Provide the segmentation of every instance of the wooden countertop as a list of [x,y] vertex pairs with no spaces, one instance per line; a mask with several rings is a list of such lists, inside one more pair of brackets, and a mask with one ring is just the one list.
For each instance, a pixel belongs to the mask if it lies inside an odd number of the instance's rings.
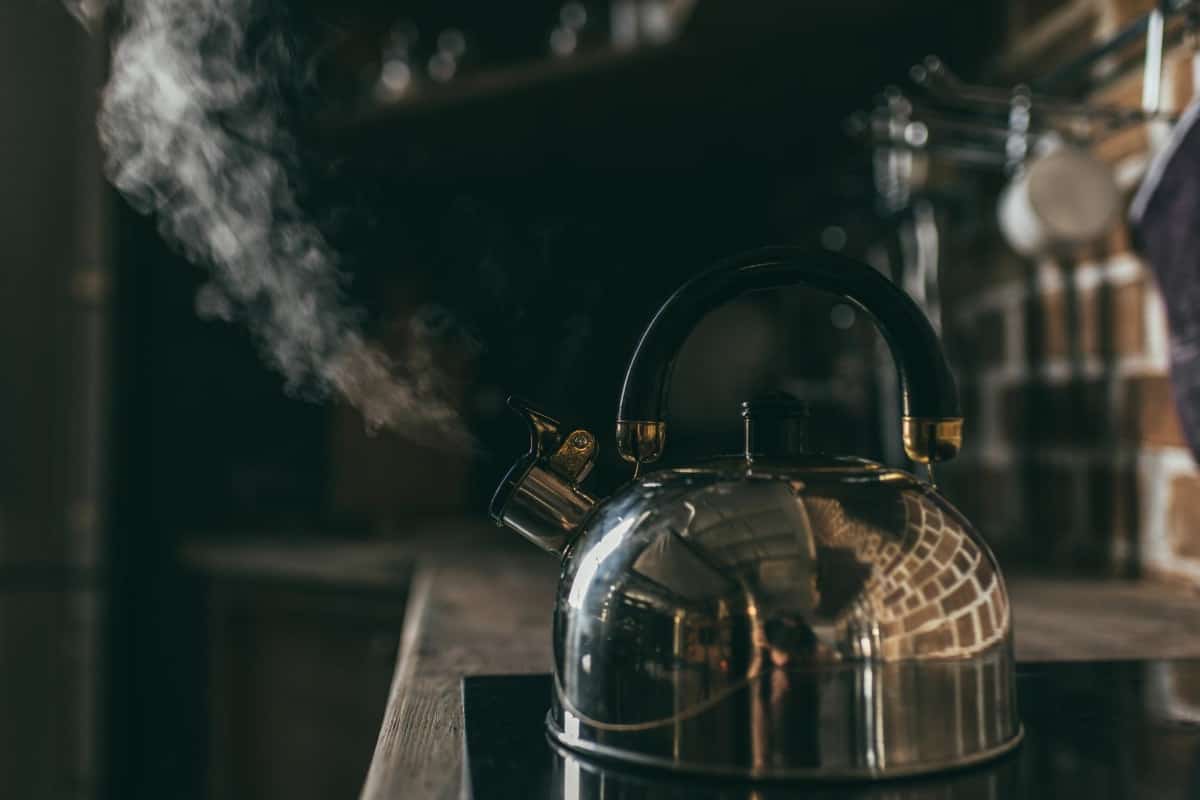
[[456,798],[460,793],[462,711],[459,685],[462,675],[485,673],[533,673],[549,671],[551,660],[550,624],[558,575],[558,561],[512,534],[485,523],[447,527],[443,534],[428,537],[439,544],[418,566],[411,588],[397,664],[379,736],[362,794],[363,800],[434,798]]
[[[436,543],[419,562],[410,595],[402,642],[380,734],[362,793],[362,800],[402,800],[457,798],[461,792],[462,714],[459,684],[463,674],[549,672],[551,664],[550,620],[558,571],[556,560],[488,524],[456,522],[433,526],[420,540]],[[1137,582],[1009,577],[1018,658],[1023,661],[1200,657],[1200,595],[1176,586]]]

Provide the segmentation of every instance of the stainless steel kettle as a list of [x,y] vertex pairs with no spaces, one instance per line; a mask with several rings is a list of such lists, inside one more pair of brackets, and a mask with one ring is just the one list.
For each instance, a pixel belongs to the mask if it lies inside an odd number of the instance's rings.
[[531,425],[532,447],[512,468],[492,500],[493,518],[564,559],[554,617],[555,693],[546,726],[555,741],[581,752],[678,770],[756,778],[842,778],[898,776],[974,763],[1012,749],[1023,735],[1015,700],[1010,604],[995,558],[965,518],[927,482],[871,461],[806,452],[803,407],[782,397],[744,404],[745,453],[688,467],[647,471],[666,445],[666,391],[674,357],[693,326],[709,311],[742,293],[800,283],[840,295],[872,317],[891,347],[898,370],[903,406],[902,436],[909,459],[926,464],[955,456],[963,430],[956,389],[933,329],[909,296],[869,266],[831,254],[771,248],[729,260],[687,282],[662,305],[640,340],[627,371],[616,424],[617,448],[635,467],[634,480],[601,502],[580,487],[596,456],[596,437],[586,430],[563,430],[554,419],[521,403],[513,404]]

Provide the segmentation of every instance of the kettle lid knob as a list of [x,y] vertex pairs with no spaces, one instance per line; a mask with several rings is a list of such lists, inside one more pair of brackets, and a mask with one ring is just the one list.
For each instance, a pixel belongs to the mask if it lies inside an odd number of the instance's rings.
[[754,457],[783,458],[799,455],[807,449],[809,406],[804,402],[785,392],[773,392],[760,398],[743,402],[741,407],[744,424],[744,450],[746,459],[752,461]]

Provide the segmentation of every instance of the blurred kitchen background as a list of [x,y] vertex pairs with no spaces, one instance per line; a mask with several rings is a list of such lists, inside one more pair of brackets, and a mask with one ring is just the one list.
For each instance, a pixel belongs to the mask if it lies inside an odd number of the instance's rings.
[[[25,798],[347,797],[358,793],[374,746],[401,635],[409,577],[431,534],[461,524],[481,537],[509,537],[482,524],[490,492],[527,435],[503,402],[511,391],[602,435],[598,485],[611,488],[627,474],[606,442],[624,367],[645,321],[676,284],[721,257],[768,243],[796,243],[866,259],[909,289],[940,327],[966,403],[965,451],[937,475],[947,494],[984,533],[1008,571],[1200,584],[1200,479],[1173,406],[1164,304],[1123,223],[1127,202],[1194,86],[1190,3],[1168,4],[1157,106],[1144,97],[1147,0],[846,0],[799,3],[714,0],[541,0],[518,4],[408,0],[281,0],[263,3],[265,25],[290,26],[308,71],[288,108],[306,181],[303,200],[339,252],[370,334],[401,356],[415,315],[430,332],[478,448],[368,431],[356,411],[335,399],[289,396],[243,326],[213,314],[203,266],[191,265],[105,183],[94,118],[120,10],[84,4],[92,33],[55,1],[6,2],[0,16],[0,175],[0,781]],[[671,392],[674,459],[737,449],[741,399],[782,388],[810,402],[820,447],[901,464],[894,380],[885,348],[861,314],[823,294],[791,291],[747,298],[710,316],[687,343]],[[1019,84],[1075,102],[1152,111],[1075,137],[1111,172],[1122,210],[1097,238],[1049,252],[1018,254],[997,225],[997,198],[1023,157],[1011,90]],[[1081,115],[1062,112],[1055,123],[1076,135]],[[986,98],[959,80],[995,87]]]

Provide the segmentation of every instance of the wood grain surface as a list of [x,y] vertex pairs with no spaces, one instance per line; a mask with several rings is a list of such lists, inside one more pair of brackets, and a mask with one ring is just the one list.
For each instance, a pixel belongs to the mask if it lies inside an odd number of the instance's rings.
[[551,653],[549,632],[559,565],[556,559],[530,545],[522,546],[516,536],[484,524],[464,530],[446,530],[423,560],[412,586],[396,671],[376,748],[362,793],[362,798],[450,798],[459,796],[462,752],[460,679],[465,674],[547,672],[550,668]]

